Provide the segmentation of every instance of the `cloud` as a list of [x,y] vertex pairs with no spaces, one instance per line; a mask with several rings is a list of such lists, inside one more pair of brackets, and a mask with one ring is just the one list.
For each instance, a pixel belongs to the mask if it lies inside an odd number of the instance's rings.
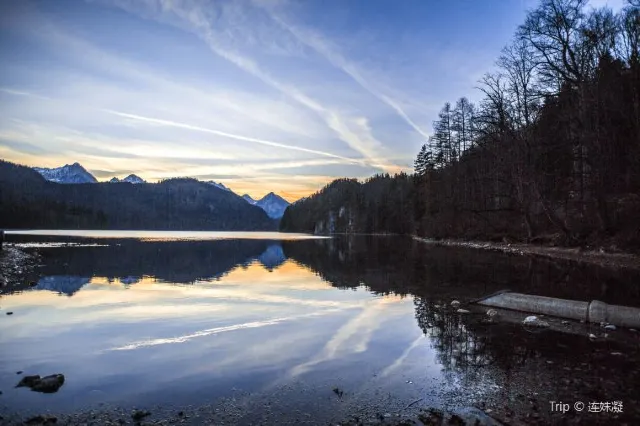
[[[342,141],[361,154],[367,159],[384,157],[384,145],[372,135],[364,117],[345,117],[336,110],[326,107],[297,88],[277,79],[262,69],[255,60],[228,47],[229,43],[224,41],[230,37],[235,41],[229,31],[221,32],[216,29],[220,21],[215,13],[213,4],[208,4],[209,9],[205,10],[202,2],[160,2],[146,0],[146,10],[140,12],[139,2],[134,4],[126,1],[116,1],[115,4],[127,10],[158,21],[174,25],[192,32],[200,37],[215,54],[257,78],[265,84],[279,92],[322,117],[328,127],[332,129]],[[398,167],[392,164],[383,163],[379,165],[384,169]]]
[[181,123],[167,120],[143,116],[116,111],[106,111],[114,115],[156,125],[174,127],[200,132],[213,134],[246,142],[256,143],[268,146],[305,152],[343,160],[350,163],[360,163],[361,161],[337,155],[327,152],[289,145],[257,138],[249,137],[206,128],[185,123]]
[[271,18],[294,35],[299,41],[312,48],[319,53],[332,64],[348,75],[364,89],[391,108],[410,126],[423,137],[428,138],[429,134],[418,126],[407,114],[403,109],[398,102],[378,89],[374,84],[365,79],[356,66],[336,51],[330,44],[329,40],[314,32],[308,29],[293,25],[287,22],[283,17],[276,13],[272,6],[268,8]]

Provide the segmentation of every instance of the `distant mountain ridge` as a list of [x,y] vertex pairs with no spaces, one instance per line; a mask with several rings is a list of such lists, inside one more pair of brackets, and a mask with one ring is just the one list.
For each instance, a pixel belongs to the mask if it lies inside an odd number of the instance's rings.
[[[57,168],[33,168],[47,180],[53,182],[63,184],[98,183],[98,180],[77,162],[71,165],[67,165]],[[257,206],[267,213],[268,217],[272,219],[279,219],[283,217],[284,212],[290,203],[274,193],[271,192],[258,201],[247,194],[242,195],[242,198],[250,204]],[[110,183],[121,183],[142,184],[147,182],[135,174],[131,174],[123,179],[115,177],[108,181]],[[233,191],[221,183],[210,181],[204,182],[205,183],[236,195]]]
[[[117,184],[106,182],[97,182],[88,184],[63,184],[47,180],[40,171],[27,167],[0,160],[0,228],[17,229],[31,228],[50,229],[139,229],[158,230],[265,231],[276,230],[277,223],[260,208],[249,204],[240,196],[204,182],[189,178],[169,179],[158,183],[132,184]],[[59,180],[74,175],[73,182],[82,180],[81,166],[72,165],[56,173],[48,174],[49,178]]]

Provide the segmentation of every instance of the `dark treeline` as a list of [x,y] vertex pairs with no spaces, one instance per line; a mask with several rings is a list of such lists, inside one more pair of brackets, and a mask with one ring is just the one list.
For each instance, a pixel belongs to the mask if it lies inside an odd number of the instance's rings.
[[79,229],[144,229],[167,230],[276,230],[278,225],[260,208],[249,204],[239,196],[194,179],[183,178],[166,180],[156,184],[107,183],[77,184],[59,184],[47,181],[32,169],[0,160],[0,228]]
[[[595,9],[588,6],[586,0],[542,0],[538,7],[530,12],[511,43],[502,52],[495,71],[485,75],[479,85],[484,97],[476,106],[463,97],[453,105],[446,103],[434,124],[433,134],[417,155],[414,176],[378,176],[363,184],[341,180],[330,185],[318,194],[289,208],[281,229],[323,232],[410,232],[436,238],[497,239],[510,238],[529,241],[553,241],[567,244],[606,243],[629,249],[640,249],[640,142],[640,1],[630,0],[616,15],[608,8]],[[343,207],[343,216],[349,212],[347,226],[338,220]],[[403,188],[401,196],[393,193],[399,187]],[[334,228],[327,228],[327,223],[335,223]]]
[[354,179],[337,179],[317,193],[288,207],[280,221],[280,230],[287,232],[334,233],[412,233],[413,223],[410,213],[413,203],[413,177],[403,173],[394,176],[386,175],[377,175],[361,183]]

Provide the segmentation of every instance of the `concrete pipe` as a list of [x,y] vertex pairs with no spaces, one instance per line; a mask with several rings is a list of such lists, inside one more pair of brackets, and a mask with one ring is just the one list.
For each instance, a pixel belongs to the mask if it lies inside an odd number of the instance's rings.
[[605,323],[623,327],[640,328],[640,308],[611,305],[598,301],[586,302],[508,292],[504,292],[473,302],[480,305],[559,317],[594,323]]

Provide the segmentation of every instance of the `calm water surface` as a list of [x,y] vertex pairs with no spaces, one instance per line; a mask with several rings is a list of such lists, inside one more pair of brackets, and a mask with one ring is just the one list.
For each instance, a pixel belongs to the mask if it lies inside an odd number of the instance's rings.
[[[0,405],[4,411],[33,412],[45,410],[68,412],[108,404],[116,406],[174,406],[212,404],[232,397],[261,403],[273,395],[284,396],[277,402],[283,411],[296,408],[331,421],[367,404],[383,412],[399,410],[418,399],[426,406],[467,405],[524,398],[534,394],[543,400],[564,395],[568,398],[582,397],[580,392],[590,392],[592,397],[623,398],[630,404],[638,396],[637,340],[608,341],[605,348],[588,341],[588,329],[526,333],[518,323],[483,324],[482,314],[460,315],[448,307],[451,299],[467,300],[507,288],[534,294],[639,306],[638,273],[600,269],[572,264],[466,250],[430,247],[401,237],[367,237],[315,239],[300,235],[204,233],[65,232],[8,236],[10,240],[27,246],[39,241],[43,264],[36,287],[2,296],[1,309],[15,314],[0,318]],[[18,370],[28,374],[66,374],[66,384],[55,394],[41,394],[16,387]],[[575,379],[574,368],[590,369],[586,381],[564,383],[560,371]],[[626,353],[622,361],[609,355],[613,350]],[[72,237],[100,238],[99,245]],[[73,242],[80,245],[63,246],[51,242]],[[336,386],[346,393],[340,397],[332,391]]]

